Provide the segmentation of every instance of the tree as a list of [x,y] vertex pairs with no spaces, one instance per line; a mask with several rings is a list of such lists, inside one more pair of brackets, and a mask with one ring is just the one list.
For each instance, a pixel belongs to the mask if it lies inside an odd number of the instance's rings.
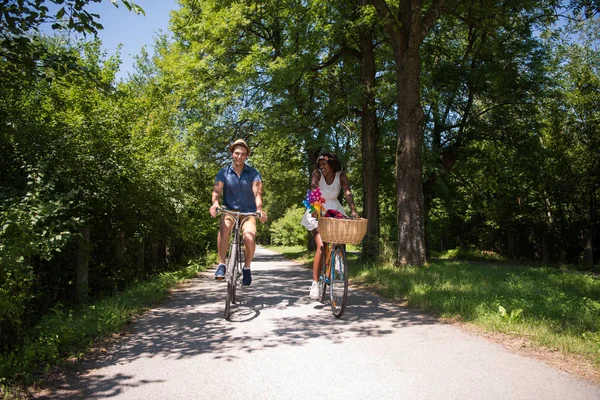
[[425,12],[423,8],[424,4],[421,0],[401,1],[399,7],[392,7],[384,0],[371,0],[388,35],[393,52],[396,72],[397,108],[396,185],[397,189],[396,211],[398,229],[397,234],[397,265],[419,265],[424,263],[426,259],[422,173],[423,125],[424,116],[420,98],[420,46],[439,16],[445,0],[433,0]]

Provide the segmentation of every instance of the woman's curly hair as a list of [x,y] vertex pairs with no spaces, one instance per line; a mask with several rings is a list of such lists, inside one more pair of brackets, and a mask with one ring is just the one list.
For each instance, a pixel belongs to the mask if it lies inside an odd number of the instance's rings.
[[342,167],[340,162],[336,155],[332,153],[328,152],[323,152],[318,156],[315,167],[317,169],[319,169],[319,162],[323,160],[327,161],[327,162],[334,172],[342,171]]

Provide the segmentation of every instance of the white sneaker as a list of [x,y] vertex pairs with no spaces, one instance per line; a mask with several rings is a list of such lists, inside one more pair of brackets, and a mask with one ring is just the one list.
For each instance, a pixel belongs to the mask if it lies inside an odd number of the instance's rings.
[[313,281],[310,290],[310,299],[314,300],[318,300],[319,298],[319,286],[317,282],[315,281]]

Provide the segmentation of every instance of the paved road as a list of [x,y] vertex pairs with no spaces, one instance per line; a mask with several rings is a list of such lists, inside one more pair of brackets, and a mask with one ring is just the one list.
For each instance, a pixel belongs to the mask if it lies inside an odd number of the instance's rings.
[[308,299],[310,271],[265,249],[258,249],[254,265],[254,285],[241,291],[242,301],[229,323],[223,319],[225,284],[213,281],[211,270],[180,289],[162,306],[151,311],[135,323],[132,333],[112,346],[104,357],[87,364],[76,381],[68,382],[48,393],[46,398],[76,399],[305,399],[309,400],[336,399],[545,399],[600,399],[600,386],[587,383],[538,361],[512,354],[499,345],[389,303],[383,299],[355,289],[350,290],[350,304],[342,320],[335,319],[328,308]]

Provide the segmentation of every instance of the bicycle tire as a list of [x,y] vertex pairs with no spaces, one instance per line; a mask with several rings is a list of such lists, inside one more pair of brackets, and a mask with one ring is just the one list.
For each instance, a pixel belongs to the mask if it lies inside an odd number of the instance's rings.
[[327,289],[327,285],[325,282],[325,274],[324,272],[326,267],[324,264],[322,267],[322,271],[323,271],[319,276],[318,286],[319,294],[318,298],[319,302],[324,303],[328,292]]
[[331,307],[333,313],[336,318],[340,318],[344,313],[347,304],[348,286],[348,273],[345,252],[342,246],[336,245],[332,252],[331,265],[331,270],[329,288]]
[[237,276],[237,247],[234,241],[230,247],[229,257],[227,261],[226,277],[227,285],[227,291],[225,307],[225,319],[229,320],[231,313],[231,304],[235,302],[235,288],[236,284],[235,280]]

